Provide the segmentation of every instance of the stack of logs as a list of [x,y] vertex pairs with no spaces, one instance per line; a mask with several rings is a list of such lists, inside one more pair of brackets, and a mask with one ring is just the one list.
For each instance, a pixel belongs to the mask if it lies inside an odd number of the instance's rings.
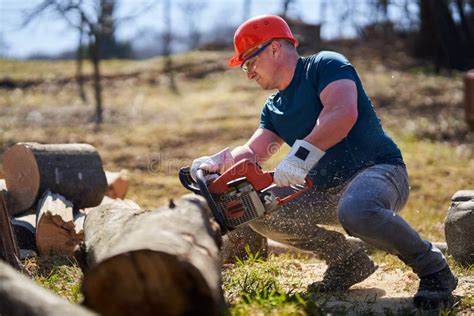
[[[67,144],[45,145],[34,143],[19,143],[8,150],[3,157],[5,186],[0,192],[0,307],[0,315],[90,314],[97,313],[105,315],[186,315],[190,314],[217,315],[224,312],[225,305],[221,288],[220,260],[218,246],[222,242],[218,226],[210,217],[210,212],[204,200],[196,195],[188,195],[155,210],[144,210],[132,201],[124,199],[127,189],[126,173],[104,173],[101,158],[93,146],[85,144]],[[5,261],[18,270],[22,270],[19,249],[35,251],[40,255],[59,254],[75,256],[84,272],[82,287],[84,298],[83,306],[73,305],[38,286],[3,263]]]

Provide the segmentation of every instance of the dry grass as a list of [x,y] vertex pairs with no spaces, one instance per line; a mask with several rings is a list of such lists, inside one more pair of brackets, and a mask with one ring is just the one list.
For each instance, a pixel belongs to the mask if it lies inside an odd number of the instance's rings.
[[[108,61],[103,63],[103,71],[107,76],[104,81],[105,123],[97,132],[92,122],[94,111],[91,86],[87,89],[88,102],[84,105],[78,98],[75,84],[70,80],[74,74],[74,64],[68,61],[52,62],[0,61],[1,79],[11,79],[18,82],[36,81],[27,88],[0,89],[0,128],[1,154],[10,146],[19,141],[35,141],[45,143],[86,142],[96,146],[107,170],[129,169],[131,177],[131,184],[128,196],[145,208],[154,208],[185,193],[177,178],[178,168],[190,164],[193,158],[243,143],[257,127],[260,108],[268,93],[259,90],[239,72],[224,69],[227,53],[205,52],[194,52],[176,56],[178,94],[170,91],[167,76],[162,73],[163,62],[160,58],[143,61]],[[437,75],[420,71],[395,69],[382,63],[371,62],[355,57],[354,62],[385,126],[402,149],[411,177],[411,197],[402,215],[426,238],[437,241],[444,239],[444,217],[452,194],[458,190],[474,188],[474,158],[473,135],[468,133],[463,120],[461,74]],[[28,264],[38,271],[36,281],[75,302],[80,299],[78,284],[81,275],[75,265],[53,262],[49,270],[42,270],[40,262],[34,261]],[[303,313],[305,309],[297,306],[282,305],[278,315]],[[377,260],[396,267],[402,266],[395,258],[378,256]],[[249,314],[248,306],[235,306],[235,315]],[[462,273],[473,274],[472,270],[459,268]],[[275,165],[276,158],[267,167]]]

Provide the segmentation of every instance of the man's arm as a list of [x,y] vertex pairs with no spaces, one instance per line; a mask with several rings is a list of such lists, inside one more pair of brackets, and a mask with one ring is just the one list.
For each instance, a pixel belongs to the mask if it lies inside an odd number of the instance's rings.
[[357,120],[358,115],[357,106],[357,89],[354,81],[347,79],[341,79],[333,82],[326,86],[320,94],[320,98],[324,107],[321,112],[313,130],[304,140],[312,144],[321,150],[325,151],[345,138],[352,128]]
[[236,162],[243,159],[250,159],[255,162],[262,163],[269,159],[282,145],[283,141],[279,136],[269,130],[262,128],[258,128],[255,132],[247,142],[246,144],[237,147],[232,150],[232,156]]

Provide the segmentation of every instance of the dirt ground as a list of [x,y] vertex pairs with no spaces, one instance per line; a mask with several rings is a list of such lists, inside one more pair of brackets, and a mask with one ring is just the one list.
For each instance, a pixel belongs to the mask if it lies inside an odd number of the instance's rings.
[[[412,272],[393,268],[382,264],[374,274],[364,281],[352,287],[347,294],[343,295],[317,298],[315,296],[316,301],[324,304],[324,309],[335,314],[342,313],[346,315],[375,314],[375,315],[386,314],[390,312],[396,315],[402,314],[404,315],[418,312],[412,302],[412,298],[415,293],[418,286],[418,277]],[[301,272],[308,284],[321,279],[326,267],[323,261],[316,260],[312,260],[307,263],[301,263]],[[459,284],[457,288],[454,292],[455,296],[465,296],[474,294],[474,277],[470,276],[464,277],[459,275]],[[474,306],[467,310],[463,310],[462,315],[474,315]]]

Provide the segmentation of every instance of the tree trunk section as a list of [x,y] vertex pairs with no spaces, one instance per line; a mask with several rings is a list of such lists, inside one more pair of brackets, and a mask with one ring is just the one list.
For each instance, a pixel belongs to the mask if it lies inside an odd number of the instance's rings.
[[85,221],[85,247],[89,269],[85,274],[83,285],[85,304],[92,309],[104,315],[156,315],[159,310],[159,315],[218,315],[224,310],[224,302],[221,287],[220,260],[216,242],[220,236],[220,232],[213,231],[209,219],[209,210],[204,199],[190,194],[167,206],[147,213],[123,200],[112,200],[90,211]]
[[122,170],[119,172],[105,172],[106,177],[108,186],[107,190],[105,195],[111,198],[116,199],[114,198],[124,199],[128,191],[128,174],[127,170]]
[[106,191],[107,184],[100,156],[92,145],[84,144],[49,144],[45,145],[36,143],[20,143],[11,147],[4,155],[4,169],[6,185],[13,199],[12,216],[33,207],[43,193],[47,190],[60,194],[73,203],[75,208],[85,208],[99,205]]
[[38,285],[33,281],[8,266],[4,263],[0,261],[0,315],[19,316],[45,316],[43,315],[55,316],[74,315],[74,316],[97,315],[80,306],[72,304]]
[[72,203],[68,201],[62,196],[57,194],[53,194],[49,191],[46,191],[38,204],[36,231],[36,245],[40,255],[47,255],[56,254],[69,256],[73,256],[74,249],[78,244],[84,240],[83,226],[79,224],[76,228]]
[[6,199],[7,192],[3,190],[0,193],[0,259],[9,263],[13,267],[19,270],[20,268],[19,257],[19,253],[15,237],[12,226],[10,221],[10,217],[8,209],[9,207],[8,203]]
[[36,237],[35,239],[36,231],[36,214],[28,214],[23,216],[13,218],[11,221],[16,238],[18,247],[20,249],[31,250],[37,252],[36,243]]

